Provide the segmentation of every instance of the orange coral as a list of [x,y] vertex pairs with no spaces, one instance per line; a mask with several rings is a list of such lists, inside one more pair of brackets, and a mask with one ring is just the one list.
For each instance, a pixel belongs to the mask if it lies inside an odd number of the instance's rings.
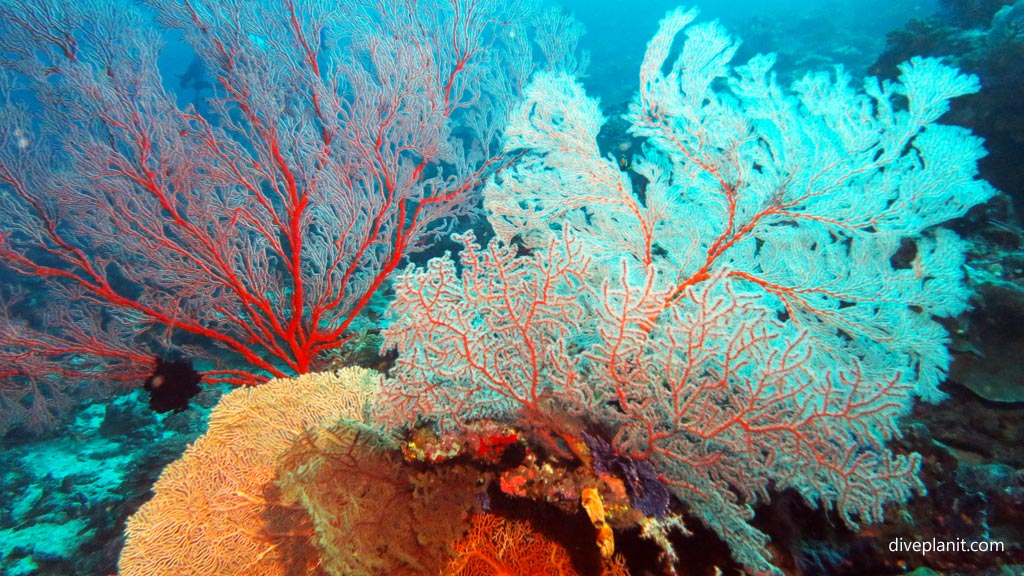
[[334,373],[307,374],[294,379],[276,379],[258,387],[239,389],[225,395],[210,416],[209,431],[186,451],[182,458],[167,467],[154,487],[155,496],[127,521],[127,540],[119,561],[120,576],[207,575],[281,576],[301,566],[304,574],[321,574],[319,553],[310,543],[311,524],[304,509],[283,505],[274,486],[279,459],[298,435],[310,427],[323,425],[344,417],[361,420],[365,406],[376,387],[376,373],[359,368],[347,368]]
[[454,546],[457,555],[444,572],[444,576],[514,576],[524,574],[560,576],[575,576],[579,573],[573,568],[569,554],[562,546],[533,530],[529,522],[512,520],[491,514],[474,515],[470,532]]
[[[456,557],[448,564],[443,576],[516,576],[527,574],[542,576],[578,576],[566,548],[533,529],[528,521],[511,520],[492,514],[481,514],[473,517],[472,526],[468,534],[455,545]],[[606,563],[602,576],[629,576],[621,557],[616,557],[613,561]]]
[[316,529],[315,544],[321,550],[322,570],[333,576],[426,576],[439,574],[453,556],[453,543],[469,529],[470,514],[480,506],[479,496],[487,482],[479,470],[451,462],[423,468],[419,461],[409,462],[397,457],[397,446],[393,439],[362,423],[343,421],[335,425],[311,430],[302,436],[281,460],[279,482],[283,494],[289,501],[298,503],[308,512]]

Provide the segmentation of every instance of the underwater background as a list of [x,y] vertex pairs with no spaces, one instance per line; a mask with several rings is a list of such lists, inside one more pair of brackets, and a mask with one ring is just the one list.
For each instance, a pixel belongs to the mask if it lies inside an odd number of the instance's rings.
[[1024,574],[1024,171],[1021,167],[1024,1],[703,2],[694,16],[662,1],[499,4],[494,2],[45,2],[0,2],[0,434],[0,574],[837,574]]

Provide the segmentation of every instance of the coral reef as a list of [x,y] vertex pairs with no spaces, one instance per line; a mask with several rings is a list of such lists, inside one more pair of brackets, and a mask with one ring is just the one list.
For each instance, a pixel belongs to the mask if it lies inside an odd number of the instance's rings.
[[[776,573],[767,535],[751,524],[755,508],[786,489],[838,515],[849,529],[884,520],[885,505],[901,503],[922,490],[919,455],[888,448],[915,400],[938,401],[949,362],[943,319],[966,311],[968,292],[963,282],[964,241],[940,225],[995,195],[992,187],[976,176],[982,141],[963,128],[938,123],[954,97],[979,91],[978,80],[932,58],[914,58],[900,65],[897,84],[867,78],[859,91],[844,72],[806,74],[789,93],[777,84],[770,54],[731,66],[738,44],[716,23],[694,23],[696,12],[680,9],[668,13],[650,43],[640,73],[640,89],[627,117],[645,149],[631,164],[647,184],[635,190],[619,164],[601,155],[596,140],[605,117],[578,81],[564,75],[537,73],[512,117],[506,148],[525,151],[519,162],[487,183],[483,201],[496,238],[483,247],[472,231],[453,237],[464,243],[458,264],[446,256],[399,275],[384,341],[400,353],[374,409],[386,425],[402,426],[427,418],[446,434],[480,418],[530,423],[558,409],[615,432],[610,443],[622,461],[595,450],[603,467],[617,467],[637,503],[668,489],[730,547],[737,561],[752,572]],[[528,496],[534,486],[559,484],[526,464],[523,473],[501,477],[506,488]]]
[[297,503],[308,512],[316,529],[315,543],[321,554],[323,571],[333,576],[384,576],[406,574],[437,574],[454,556],[453,544],[469,527],[469,514],[480,509],[480,497],[487,485],[478,470],[456,464],[440,465],[423,471],[407,465],[393,441],[376,430],[358,422],[344,421],[335,425],[311,430],[298,439],[282,460],[280,476],[283,495],[290,502]]
[[274,485],[281,456],[307,428],[345,418],[362,419],[365,406],[377,383],[373,371],[352,367],[335,373],[312,373],[292,379],[276,379],[258,387],[244,387],[224,396],[210,416],[209,431],[163,472],[154,487],[154,497],[129,519],[126,531],[127,539],[118,564],[121,576],[198,575],[286,575],[302,566],[317,574],[320,555],[310,543],[311,523],[304,510],[285,504]]
[[[455,557],[443,571],[443,576],[514,576],[521,575],[576,576],[580,573],[573,566],[571,558],[564,548],[544,535],[532,529],[529,522],[521,520],[511,520],[491,514],[481,514],[473,516],[471,528],[464,538],[455,544]],[[602,571],[601,576],[628,576],[629,573],[620,559],[611,563]]]

